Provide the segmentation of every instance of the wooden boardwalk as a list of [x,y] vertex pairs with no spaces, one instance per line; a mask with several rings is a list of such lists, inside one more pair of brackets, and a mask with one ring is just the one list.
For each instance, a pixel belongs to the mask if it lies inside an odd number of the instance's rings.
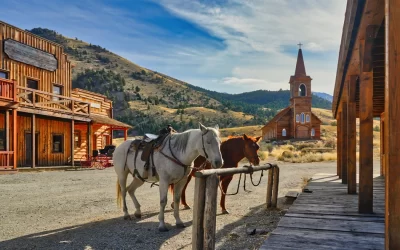
[[313,192],[311,193],[301,193],[279,223],[277,228],[273,231],[261,247],[260,250],[273,249],[308,249],[312,250],[323,249],[338,249],[342,250],[357,249],[384,249],[384,177],[374,176],[374,214],[358,214],[358,195],[347,195],[347,185],[341,184],[341,180],[336,176],[332,174],[318,174],[313,176],[312,181],[305,187]]

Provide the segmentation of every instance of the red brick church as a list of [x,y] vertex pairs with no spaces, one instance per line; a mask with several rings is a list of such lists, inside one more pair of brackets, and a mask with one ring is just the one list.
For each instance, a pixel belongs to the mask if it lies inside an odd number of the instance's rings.
[[297,63],[296,64],[295,74],[290,77],[290,106],[289,106],[282,110],[262,128],[262,135],[264,140],[277,140],[300,139],[320,139],[320,129],[321,121],[311,110],[312,97],[311,86],[311,77],[306,74],[305,66],[301,46],[298,51]]

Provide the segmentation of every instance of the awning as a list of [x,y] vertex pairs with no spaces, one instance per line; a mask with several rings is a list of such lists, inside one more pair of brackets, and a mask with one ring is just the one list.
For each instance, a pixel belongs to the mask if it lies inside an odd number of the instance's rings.
[[107,116],[94,114],[90,114],[89,118],[90,118],[93,123],[96,124],[108,125],[115,129],[121,128],[122,129],[127,128],[131,128],[133,127],[129,125],[114,119]]

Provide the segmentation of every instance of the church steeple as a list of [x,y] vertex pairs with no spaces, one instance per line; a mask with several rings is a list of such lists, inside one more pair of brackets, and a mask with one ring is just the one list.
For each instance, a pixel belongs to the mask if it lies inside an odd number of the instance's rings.
[[306,76],[305,66],[303,58],[303,56],[301,48],[302,43],[298,43],[299,47],[298,53],[296,66],[295,73],[294,77],[295,76]]

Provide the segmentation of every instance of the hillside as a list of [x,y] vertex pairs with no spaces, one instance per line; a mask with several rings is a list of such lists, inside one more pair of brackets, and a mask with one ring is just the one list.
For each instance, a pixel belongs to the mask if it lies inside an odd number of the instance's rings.
[[[104,94],[113,101],[114,109],[114,116],[118,119],[133,125],[134,129],[130,134],[158,131],[160,127],[170,123],[179,130],[191,127],[199,121],[203,121],[207,125],[218,124],[221,128],[248,125],[258,125],[263,124],[274,116],[278,110],[288,105],[289,99],[289,91],[266,91],[262,90],[234,95],[207,90],[176,79],[158,72],[144,68],[125,59],[97,45],[92,45],[78,39],[67,38],[51,30],[40,28],[33,28],[30,32],[61,44],[64,48],[74,66],[72,73],[73,79],[73,86]],[[313,95],[313,107],[330,108],[331,103]]]

